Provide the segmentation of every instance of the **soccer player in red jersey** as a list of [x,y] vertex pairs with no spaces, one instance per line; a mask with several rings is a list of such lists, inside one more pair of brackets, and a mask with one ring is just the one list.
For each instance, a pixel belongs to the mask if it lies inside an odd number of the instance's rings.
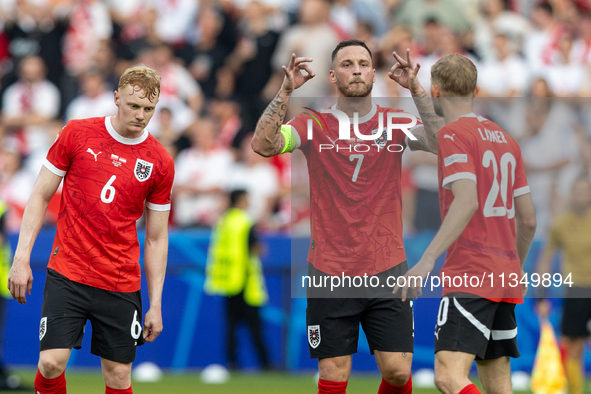
[[[30,295],[33,278],[30,266],[30,253],[41,226],[48,203],[63,179],[63,194],[55,239],[48,265],[39,335],[40,341],[40,354],[35,384],[37,394],[66,394],[65,368],[72,348],[80,348],[87,318],[92,324],[91,353],[100,356],[107,394],[131,394],[131,363],[135,360],[136,346],[154,341],[162,330],[161,297],[165,274],[168,243],[167,227],[174,172],[174,161],[160,143],[145,129],[154,113],[160,91],[160,77],[150,68],[140,66],[127,69],[121,77],[114,98],[119,112],[114,116],[70,121],[61,131],[50,149],[24,213],[18,244],[7,284],[13,297],[21,303],[26,303],[26,294]],[[144,318],[143,330],[140,285],[139,244],[135,224],[144,212],[146,206],[145,267],[150,307]]]
[[[321,114],[323,123],[312,122],[312,138],[308,138],[307,119],[313,119],[303,112],[282,126],[292,92],[315,75],[308,65],[312,58],[297,58],[294,53],[288,66],[283,66],[285,76],[281,89],[259,120],[252,142],[253,150],[264,156],[273,156],[299,148],[306,157],[310,180],[311,220],[312,237],[308,257],[308,277],[319,278],[364,277],[378,280],[382,285],[353,294],[351,286],[332,292],[328,288],[308,288],[307,321],[310,356],[318,359],[320,378],[318,383],[319,393],[345,393],[350,373],[353,353],[357,351],[359,328],[361,324],[383,377],[379,390],[380,394],[413,392],[410,375],[413,346],[413,326],[412,301],[396,300],[385,286],[387,278],[403,275],[407,269],[402,233],[400,182],[402,151],[407,147],[431,151],[423,125],[394,129],[389,137],[385,127],[387,118],[391,117],[399,124],[413,124],[405,113],[376,105],[370,97],[375,77],[371,52],[361,40],[348,40],[338,44],[332,54],[332,67],[329,77],[337,89],[337,104],[329,109],[334,112]],[[344,117],[358,119],[358,131],[365,136],[376,136],[368,140],[357,138],[339,139],[339,114],[333,110],[342,111]],[[380,130],[380,116],[384,120]]]
[[[513,138],[492,121],[473,114],[473,98],[478,92],[476,66],[467,58],[457,54],[441,58],[431,69],[433,106],[436,114],[443,116],[446,124],[438,133],[438,167],[440,207],[443,221],[441,227],[417,264],[408,271],[405,276],[426,278],[438,257],[447,250],[446,260],[442,269],[443,293],[438,314],[435,335],[435,382],[439,390],[447,394],[474,394],[480,392],[468,377],[472,363],[476,359],[479,376],[486,393],[511,393],[510,357],[519,357],[516,341],[517,329],[514,304],[521,303],[527,289],[521,286],[522,268],[530,248],[536,226],[536,220],[519,146]],[[391,70],[392,75],[403,75],[416,101],[427,96],[415,77],[420,66],[415,66],[408,52],[406,61],[394,54],[398,62]],[[402,289],[402,299],[406,298],[409,288],[414,296],[421,295],[421,288],[411,279]]]

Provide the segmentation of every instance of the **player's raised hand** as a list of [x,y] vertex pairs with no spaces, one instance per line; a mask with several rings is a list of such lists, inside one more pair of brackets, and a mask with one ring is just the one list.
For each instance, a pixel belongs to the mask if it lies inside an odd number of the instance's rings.
[[417,264],[404,275],[404,280],[397,278],[396,285],[393,290],[393,294],[397,294],[401,290],[401,297],[402,301],[406,301],[409,290],[412,298],[416,299],[417,297],[422,295],[422,287],[426,278],[433,268],[435,262],[430,262],[422,258]]
[[146,342],[153,342],[160,333],[162,332],[163,328],[161,312],[159,309],[150,308],[146,314],[144,318],[144,324],[143,335]]
[[[315,76],[315,74],[309,67],[307,63],[312,62],[313,58],[303,57],[297,57],[293,52],[292,54],[290,62],[287,66],[282,66],[285,76],[283,82],[282,88],[286,93],[291,94],[294,90],[299,88],[306,82]],[[301,71],[305,71],[305,74]]]
[[423,90],[420,84],[417,76],[420,69],[420,64],[415,64],[410,53],[410,49],[406,49],[406,59],[404,59],[395,52],[393,52],[393,57],[395,58],[396,62],[391,68],[388,74],[389,78],[395,81],[403,87],[410,90],[412,94],[417,93]]
[[33,278],[32,270],[28,261],[24,261],[15,256],[8,278],[8,288],[11,294],[19,303],[24,304],[26,303],[26,295],[30,295],[31,293]]

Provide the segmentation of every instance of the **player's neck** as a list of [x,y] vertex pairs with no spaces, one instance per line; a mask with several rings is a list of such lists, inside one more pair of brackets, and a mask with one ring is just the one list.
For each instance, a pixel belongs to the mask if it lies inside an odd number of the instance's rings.
[[453,122],[457,120],[462,116],[470,114],[474,112],[472,102],[471,100],[464,102],[464,100],[451,100],[444,104],[443,105],[443,109],[444,117],[446,124]]
[[136,133],[128,131],[121,120],[115,115],[110,117],[111,124],[116,133],[125,138],[131,139],[135,139],[140,137],[144,132],[144,129],[140,132]]
[[337,102],[336,109],[346,113],[349,118],[353,118],[356,111],[359,117],[362,117],[366,115],[370,112],[372,108],[372,103],[370,95],[369,97],[339,97]]

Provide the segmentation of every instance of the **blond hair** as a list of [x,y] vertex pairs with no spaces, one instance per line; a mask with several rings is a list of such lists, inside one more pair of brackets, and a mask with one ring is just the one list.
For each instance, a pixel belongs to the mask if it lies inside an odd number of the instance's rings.
[[442,57],[431,69],[431,73],[432,85],[437,85],[444,95],[454,97],[469,97],[473,95],[477,84],[477,70],[473,62],[466,57],[459,54],[453,54]]
[[142,98],[147,97],[152,102],[157,99],[160,93],[160,85],[161,79],[154,69],[144,66],[137,66],[126,69],[120,78],[118,86],[118,90],[120,91],[127,86],[138,87],[144,94]]

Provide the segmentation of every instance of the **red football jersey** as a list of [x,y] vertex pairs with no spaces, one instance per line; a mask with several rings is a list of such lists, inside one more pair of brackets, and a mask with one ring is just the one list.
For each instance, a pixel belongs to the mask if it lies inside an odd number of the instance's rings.
[[[448,280],[444,283],[443,294],[455,291],[473,294],[495,301],[518,303],[522,302],[521,285],[511,286],[521,280],[520,260],[517,252],[516,239],[514,197],[529,193],[529,189],[523,164],[520,148],[514,139],[492,121],[472,114],[463,116],[442,128],[438,135],[438,161],[439,195],[441,214],[444,220],[454,198],[451,188],[452,181],[463,179],[470,179],[476,181],[479,207],[460,236],[448,249],[441,276],[456,277],[456,284],[449,285]],[[462,277],[462,284],[457,277]]]
[[[398,124],[412,122],[408,119],[400,116],[401,111],[380,107],[374,104],[370,112],[358,120],[360,134],[380,136],[373,140],[356,139],[351,118],[351,140],[339,140],[339,122],[334,115],[326,113],[321,115],[315,111],[298,115],[288,123],[296,130],[297,145],[306,156],[310,183],[311,225],[311,243],[307,260],[318,269],[330,275],[373,275],[393,267],[406,260],[403,241],[400,186],[402,153],[406,145],[404,132],[399,129],[393,129],[391,140],[386,138],[387,113],[395,112],[399,114],[394,120]],[[379,117],[383,117],[382,130],[379,130]]]
[[157,139],[146,131],[136,139],[124,138],[114,130],[109,117],[71,120],[63,129],[49,151],[44,165],[53,173],[64,178],[62,199],[57,225],[57,232],[48,266],[73,281],[107,290],[122,292],[133,292],[140,289],[139,244],[136,229],[136,222],[142,215],[145,205],[150,209],[160,211],[170,210],[170,198],[174,175],[174,161]]

